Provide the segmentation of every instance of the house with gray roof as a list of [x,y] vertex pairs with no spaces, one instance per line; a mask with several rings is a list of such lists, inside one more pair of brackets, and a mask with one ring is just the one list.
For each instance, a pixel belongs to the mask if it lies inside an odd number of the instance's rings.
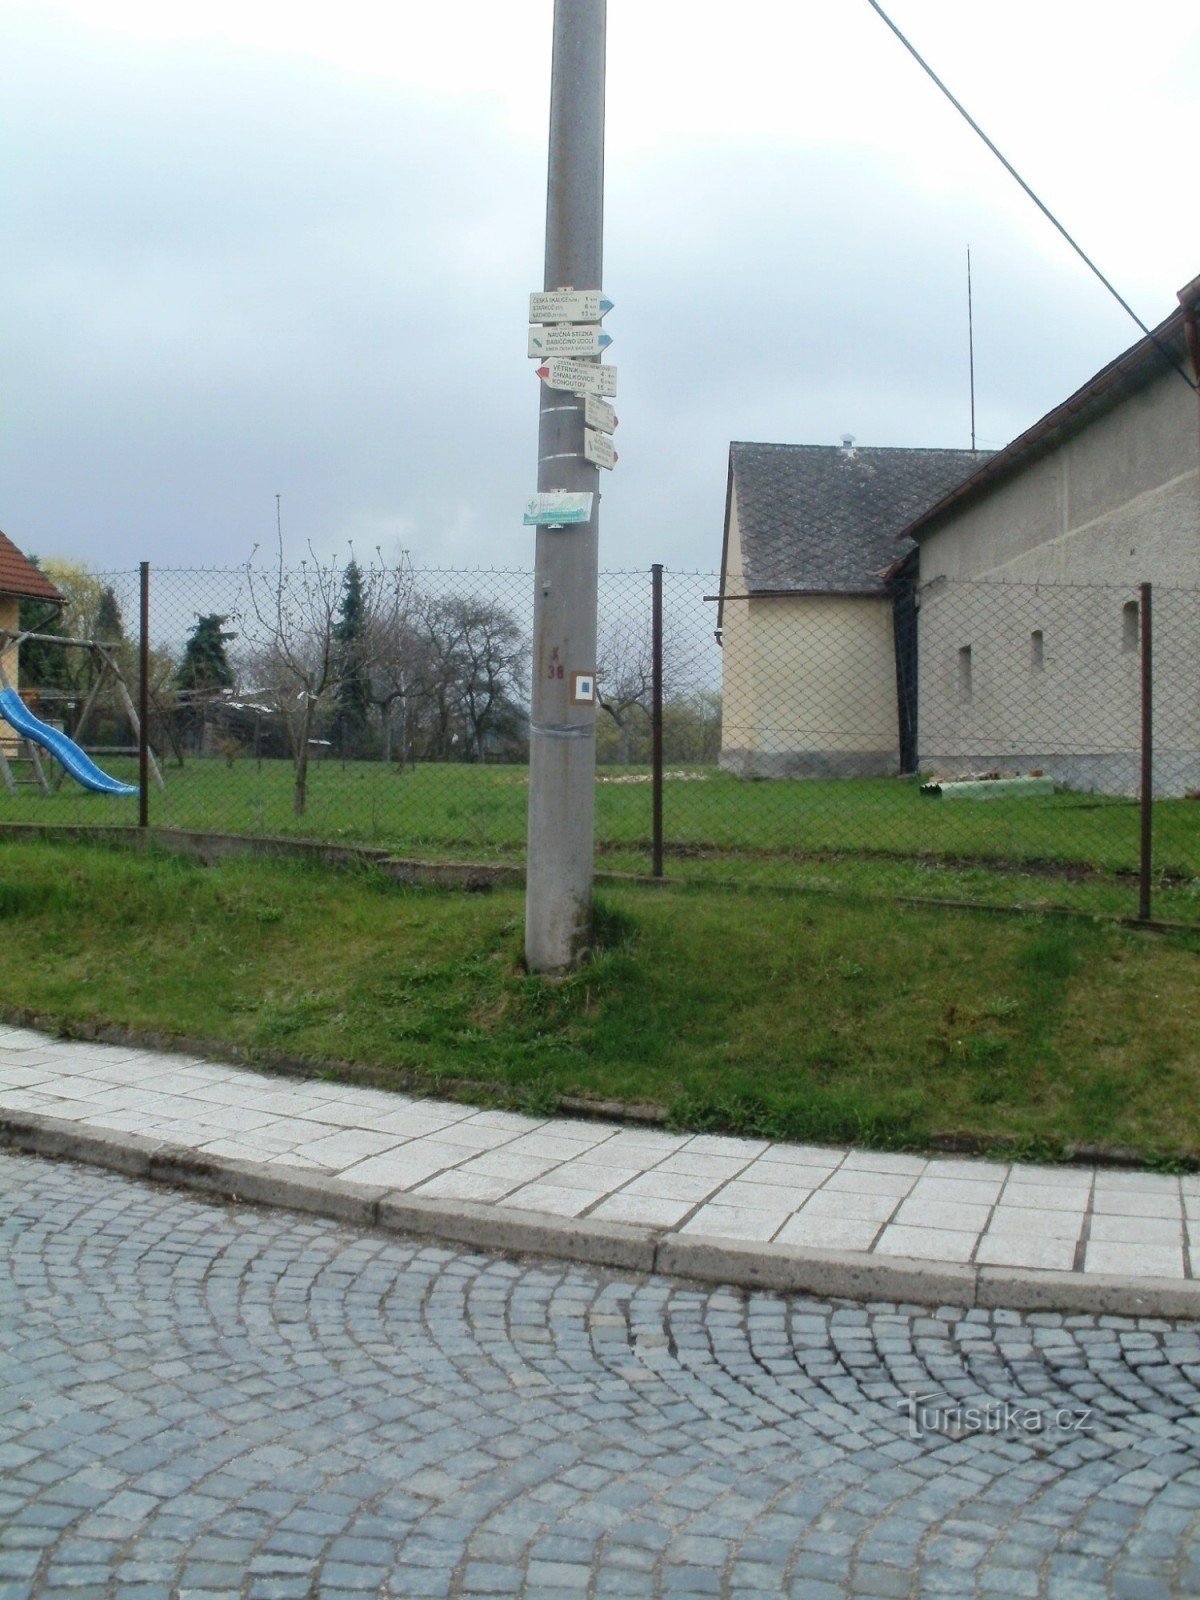
[[915,763],[915,642],[912,588],[903,557],[916,546],[899,538],[904,528],[979,469],[987,454],[962,450],[856,447],[847,435],[840,447],[736,442],[730,446],[718,622],[723,668],[722,767],[746,777],[877,776],[911,769]]

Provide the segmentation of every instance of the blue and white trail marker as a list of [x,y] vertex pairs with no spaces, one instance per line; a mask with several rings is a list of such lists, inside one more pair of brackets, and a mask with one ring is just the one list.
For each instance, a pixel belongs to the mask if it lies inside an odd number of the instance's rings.
[[613,336],[601,331],[599,324],[564,324],[551,326],[533,326],[528,331],[528,356],[543,359],[552,356],[583,358],[600,355],[613,341]]
[[564,289],[556,291],[530,294],[528,322],[549,324],[576,322],[599,322],[613,306],[613,302],[599,290],[581,290]]

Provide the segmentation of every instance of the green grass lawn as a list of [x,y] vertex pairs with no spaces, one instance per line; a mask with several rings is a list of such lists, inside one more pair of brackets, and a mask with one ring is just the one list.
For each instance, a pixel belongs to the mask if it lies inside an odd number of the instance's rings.
[[[746,781],[710,768],[691,768],[698,778],[665,784],[664,811],[668,874],[676,879],[796,885],[862,894],[922,895],[1037,908],[1068,906],[1101,914],[1131,915],[1136,911],[1139,811],[1133,802],[1076,794],[977,802],[924,798],[912,780]],[[210,759],[167,768],[167,790],[152,792],[151,821],[164,826],[383,845],[403,855],[518,861],[524,854],[527,770],[517,766],[425,765],[405,772],[368,762],[318,762],[311,768],[308,810],[300,820],[291,813],[292,773],[286,762]],[[1155,812],[1155,914],[1165,919],[1200,922],[1200,802],[1159,802]],[[622,872],[648,872],[651,831],[651,789],[645,769],[601,769],[597,790],[597,841],[603,867]],[[55,796],[0,793],[0,821],[117,823],[137,821],[137,801],[90,794],[70,782]],[[132,776],[132,762],[109,758],[116,775]]]
[[1017,918],[687,886],[605,889],[597,919],[603,946],[586,969],[562,984],[531,978],[520,968],[523,898],[514,890],[474,896],[403,888],[374,874],[242,858],[207,867],[183,858],[96,846],[6,841],[0,851],[0,919],[4,926],[0,1002],[76,1025],[103,1022],[332,1064],[327,1070],[365,1081],[438,1085],[469,1077],[500,1102],[546,1111],[563,1092],[649,1102],[668,1108],[678,1126],[914,1148],[949,1133],[1048,1156],[1075,1142],[1131,1147],[1154,1159],[1200,1159],[1200,934],[1150,935],[1100,923]]

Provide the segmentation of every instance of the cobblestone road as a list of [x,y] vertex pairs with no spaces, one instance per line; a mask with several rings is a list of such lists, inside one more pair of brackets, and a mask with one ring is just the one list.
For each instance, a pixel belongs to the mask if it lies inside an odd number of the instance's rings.
[[839,1304],[710,1290],[568,1266],[513,1262],[354,1233],[324,1221],[222,1206],[66,1166],[0,1156],[0,1600],[36,1595],[151,1600],[385,1595],[832,1596],[1156,1597],[1200,1595],[1200,1335],[1165,1323]]

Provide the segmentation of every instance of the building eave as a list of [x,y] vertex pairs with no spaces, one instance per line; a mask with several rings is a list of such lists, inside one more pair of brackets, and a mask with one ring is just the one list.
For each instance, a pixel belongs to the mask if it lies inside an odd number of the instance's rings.
[[733,448],[731,443],[728,455],[727,482],[719,590],[719,598],[716,631],[719,639],[722,629],[727,573],[727,565],[730,525],[733,491]]
[[1130,347],[1057,407],[1046,414],[946,496],[903,529],[897,537],[920,542],[939,529],[951,517],[988,494],[1129,397],[1172,370],[1172,361],[1188,362],[1190,350],[1194,359],[1196,314],[1200,299],[1200,276],[1179,292],[1180,306],[1147,337]]

